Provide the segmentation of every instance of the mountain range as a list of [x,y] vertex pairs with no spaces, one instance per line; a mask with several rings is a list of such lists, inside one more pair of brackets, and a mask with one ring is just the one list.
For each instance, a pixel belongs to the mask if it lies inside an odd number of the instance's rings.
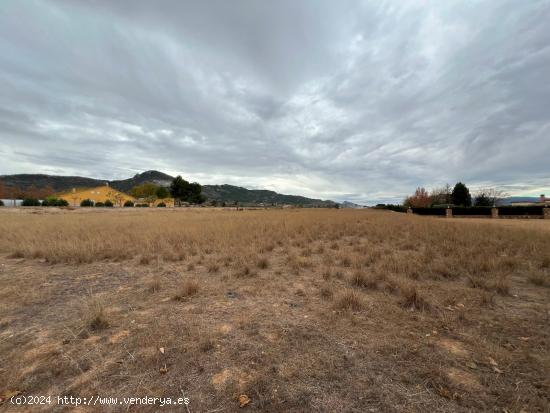
[[[136,185],[151,183],[162,186],[169,186],[174,177],[159,171],[150,170],[136,175],[129,179],[108,181],[93,178],[74,176],[62,176],[39,174],[0,175],[0,181],[7,186],[23,191],[33,188],[39,189],[44,188],[51,188],[53,192],[57,193],[71,190],[73,188],[88,188],[108,184],[119,191],[127,192]],[[226,184],[224,185],[202,185],[202,192],[208,201],[214,201],[230,203],[253,204],[283,204],[326,207],[333,207],[337,205],[335,201],[308,198],[302,196],[281,194],[268,190],[253,190]]]

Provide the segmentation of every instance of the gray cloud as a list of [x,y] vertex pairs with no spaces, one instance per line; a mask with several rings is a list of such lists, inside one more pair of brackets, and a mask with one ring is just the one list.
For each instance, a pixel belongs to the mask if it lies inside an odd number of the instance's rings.
[[91,2],[6,0],[0,7],[0,173],[38,172],[89,175],[102,178],[121,178],[149,168],[180,174],[203,183],[228,183],[319,197],[360,202],[397,201],[420,185],[429,187],[460,180],[476,186],[498,185],[513,193],[550,192],[550,116],[550,50],[550,1],[405,2],[395,1],[338,2],[313,0],[266,2],[252,0],[224,1],[97,1]]

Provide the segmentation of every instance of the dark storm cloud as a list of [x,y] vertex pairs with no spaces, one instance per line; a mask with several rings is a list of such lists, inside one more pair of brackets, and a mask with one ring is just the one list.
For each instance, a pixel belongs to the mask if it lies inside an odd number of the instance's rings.
[[0,153],[2,157],[0,173],[44,172],[88,175],[116,179],[150,168],[181,174],[204,183],[228,183],[273,189],[283,192],[362,202],[397,200],[421,185],[429,187],[462,180],[474,186],[498,185],[513,193],[550,192],[550,111],[550,5],[548,1],[407,2],[393,1],[341,2],[312,0],[267,2],[253,0],[196,2],[180,1],[7,1],[0,4]]

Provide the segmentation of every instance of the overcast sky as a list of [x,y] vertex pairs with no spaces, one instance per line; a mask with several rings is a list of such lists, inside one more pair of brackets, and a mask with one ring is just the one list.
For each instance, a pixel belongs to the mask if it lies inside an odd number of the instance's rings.
[[23,173],[69,174],[111,179],[125,178],[143,170],[156,169],[205,184],[227,183],[253,188],[266,188],[286,193],[371,204],[380,201],[399,201],[418,186],[432,187],[461,180],[471,186],[498,186],[513,194],[550,194],[550,0],[435,1],[235,0],[229,1],[69,0],[1,0],[0,9],[0,174]]

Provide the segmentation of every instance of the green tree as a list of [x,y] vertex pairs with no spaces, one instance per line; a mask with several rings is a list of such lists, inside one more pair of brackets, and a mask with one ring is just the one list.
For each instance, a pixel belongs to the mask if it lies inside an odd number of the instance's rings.
[[202,188],[200,184],[196,183],[190,183],[182,178],[181,176],[177,176],[172,182],[170,188],[170,193],[174,199],[180,202],[187,202],[195,204],[203,203],[205,199],[201,192],[202,192]]
[[170,195],[169,191],[165,187],[161,186],[159,186],[156,191],[156,197],[159,199],[165,199],[169,197]]
[[471,195],[468,189],[465,184],[459,182],[454,186],[451,197],[453,204],[459,206],[464,206],[468,207],[472,205]]

